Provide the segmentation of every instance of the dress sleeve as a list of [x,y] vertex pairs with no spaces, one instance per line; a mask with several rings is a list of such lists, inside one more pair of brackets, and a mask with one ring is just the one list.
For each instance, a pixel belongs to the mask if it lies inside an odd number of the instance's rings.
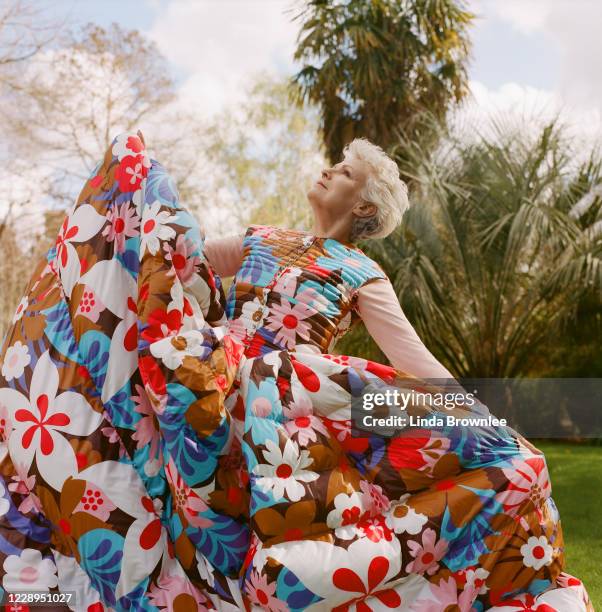
[[245,234],[237,234],[221,238],[210,238],[205,240],[204,245],[204,252],[214,270],[221,276],[225,277],[235,275],[241,266],[243,259],[243,239]]
[[454,379],[453,375],[433,356],[423,343],[403,312],[394,289],[389,279],[375,279],[361,286],[358,290],[356,308],[369,333],[387,357],[394,368],[421,378]]

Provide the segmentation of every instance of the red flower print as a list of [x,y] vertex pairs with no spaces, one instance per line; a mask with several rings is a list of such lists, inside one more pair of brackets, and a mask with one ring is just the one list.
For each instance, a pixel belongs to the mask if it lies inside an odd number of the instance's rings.
[[430,439],[429,433],[425,431],[421,431],[417,430],[412,437],[403,436],[393,439],[388,448],[388,460],[395,469],[420,469],[427,463],[421,451],[426,446]]
[[393,609],[400,607],[402,600],[398,593],[393,589],[389,588],[375,591],[376,587],[383,581],[389,569],[389,562],[385,557],[379,556],[371,560],[368,572],[368,583],[367,588],[357,573],[348,568],[341,568],[336,570],[333,575],[333,583],[338,589],[353,593],[361,593],[361,596],[334,608],[332,612],[347,612],[355,602],[357,612],[371,612],[372,608],[364,600],[370,596],[376,597],[384,606]]
[[181,311],[174,309],[168,312],[160,308],[158,308],[151,313],[148,318],[148,327],[142,333],[142,338],[150,342],[154,342],[170,336],[176,335],[182,325],[182,315]]
[[119,166],[115,172],[115,177],[119,183],[119,190],[123,193],[139,190],[142,180],[147,176],[148,170],[143,163],[144,159],[142,155],[135,156],[127,156],[122,159]]

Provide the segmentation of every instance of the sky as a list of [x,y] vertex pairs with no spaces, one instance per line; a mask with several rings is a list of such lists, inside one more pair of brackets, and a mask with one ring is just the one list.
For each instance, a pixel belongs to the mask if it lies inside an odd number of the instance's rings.
[[[546,116],[559,112],[584,135],[600,130],[602,111],[602,38],[599,33],[599,25],[602,21],[602,2],[598,0],[467,0],[467,7],[477,15],[471,34],[473,45],[469,74],[472,96],[467,104],[472,114],[486,114],[494,109]],[[115,20],[125,27],[137,28],[153,39],[170,62],[177,79],[182,104],[193,105],[209,115],[228,105],[234,105],[244,94],[245,77],[262,68],[285,76],[296,70],[292,58],[298,27],[291,19],[300,0],[51,0],[38,0],[74,22],[92,21],[105,26]]]

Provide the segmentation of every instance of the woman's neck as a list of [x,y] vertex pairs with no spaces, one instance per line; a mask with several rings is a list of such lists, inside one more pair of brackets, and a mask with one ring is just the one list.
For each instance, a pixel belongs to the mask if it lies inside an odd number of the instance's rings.
[[334,239],[342,243],[350,243],[350,234],[348,225],[346,220],[341,219],[340,221],[336,221],[332,223],[324,223],[315,218],[314,217],[313,226],[310,232],[317,237],[330,238]]

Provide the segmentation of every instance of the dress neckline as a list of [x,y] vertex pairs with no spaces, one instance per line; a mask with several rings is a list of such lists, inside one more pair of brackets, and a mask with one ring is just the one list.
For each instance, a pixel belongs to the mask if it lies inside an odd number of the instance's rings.
[[326,240],[330,240],[350,249],[359,250],[359,247],[358,247],[352,243],[343,242],[331,237],[323,236],[318,236],[310,233],[303,230],[295,230],[298,232],[308,237],[316,240],[320,240],[324,241]]

